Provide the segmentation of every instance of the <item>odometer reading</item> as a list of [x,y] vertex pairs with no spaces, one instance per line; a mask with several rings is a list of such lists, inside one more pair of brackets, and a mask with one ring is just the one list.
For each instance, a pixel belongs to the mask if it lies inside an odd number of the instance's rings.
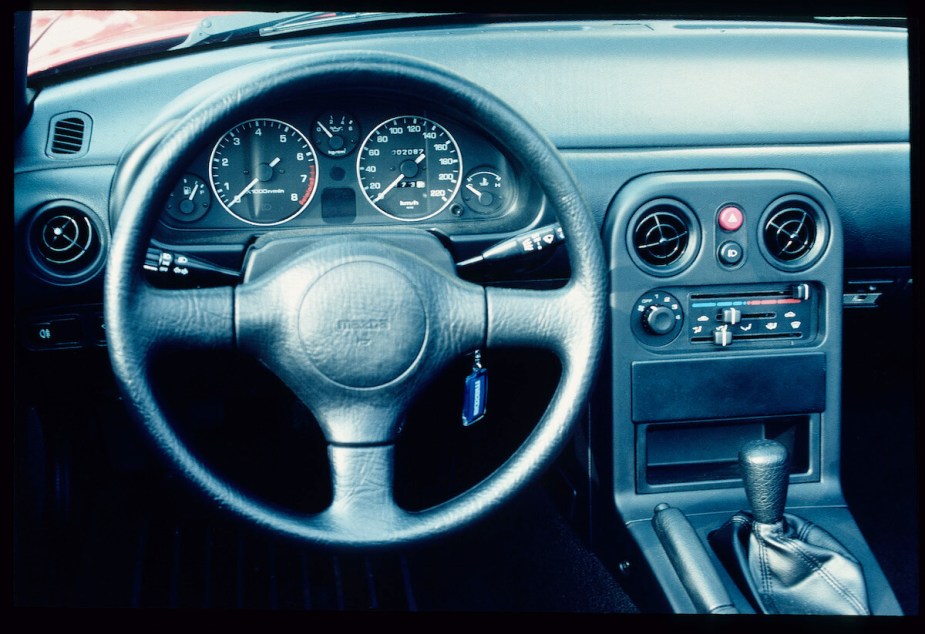
[[260,118],[243,122],[225,133],[215,146],[210,161],[210,182],[217,198],[225,209],[235,217],[247,223],[264,226],[281,224],[295,218],[307,207],[316,190],[316,164],[314,151],[308,140],[299,130],[284,122],[272,119]]
[[358,179],[366,199],[383,214],[398,220],[409,221],[425,220],[437,215],[448,206],[459,190],[462,170],[462,159],[455,141],[446,129],[431,120],[421,117],[405,116],[389,120],[376,127],[366,138],[361,147],[357,161]]

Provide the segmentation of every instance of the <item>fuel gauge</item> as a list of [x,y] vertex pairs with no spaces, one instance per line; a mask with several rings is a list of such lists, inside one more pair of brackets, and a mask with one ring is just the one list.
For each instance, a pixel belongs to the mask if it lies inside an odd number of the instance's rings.
[[508,195],[506,184],[497,170],[489,167],[479,167],[470,172],[465,180],[462,195],[463,200],[472,211],[483,214],[492,213],[500,209],[508,199]]
[[183,222],[192,222],[201,218],[207,212],[211,202],[210,191],[204,180],[192,174],[185,174],[173,189],[165,205],[165,210],[173,219]]

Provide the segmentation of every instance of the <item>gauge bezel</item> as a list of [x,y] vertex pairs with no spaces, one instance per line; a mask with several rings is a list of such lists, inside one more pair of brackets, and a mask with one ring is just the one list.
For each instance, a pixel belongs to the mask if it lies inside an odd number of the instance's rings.
[[502,196],[495,193],[496,201],[486,206],[480,206],[471,202],[471,199],[467,199],[467,194],[461,190],[461,198],[466,207],[474,213],[484,217],[499,215],[500,212],[511,205],[513,201],[513,196],[505,191],[505,185],[506,179],[501,168],[489,165],[478,165],[470,170],[463,179],[463,183],[467,186],[476,174],[487,173],[493,175],[501,185],[500,190],[506,194]]
[[[311,121],[312,139],[316,145],[315,149],[320,154],[332,159],[340,159],[348,157],[359,147],[359,140],[362,134],[362,130],[356,117],[349,111],[337,108],[331,108],[320,111]],[[326,149],[323,144],[315,138],[320,138],[324,135],[323,131],[319,132],[317,128],[322,119],[329,119],[331,115],[342,115],[354,128],[355,141],[353,136],[337,133],[344,139],[345,147],[337,150]]]
[[[386,118],[372,128],[358,147],[356,161],[356,168],[357,184],[365,199],[370,205],[380,213],[391,219],[403,222],[420,222],[434,218],[449,207],[458,194],[464,177],[464,164],[460,147],[455,138],[444,125],[426,116],[405,114]],[[412,218],[407,218],[396,215],[380,207],[368,193],[364,184],[364,178],[360,170],[360,164],[366,151],[370,139],[385,126],[393,122],[397,122],[406,119],[415,119],[426,122],[436,127],[444,133],[456,151],[458,162],[454,169],[457,173],[456,182],[451,194],[447,198],[446,202],[436,210],[424,216]]]
[[[211,186],[207,184],[207,180],[192,172],[187,172],[180,177],[168,197],[168,199],[164,206],[164,212],[173,220],[186,224],[196,222],[205,216],[211,208],[213,192]],[[174,208],[167,207],[171,200],[173,200],[178,189],[182,187],[183,181],[187,180],[200,181],[202,185],[202,192],[208,196],[207,200],[204,204],[198,202],[193,212],[185,214],[178,209],[182,201]]]
[[[213,146],[208,162],[209,184],[216,199],[224,210],[237,220],[253,226],[264,227],[278,226],[289,222],[300,216],[311,203],[318,190],[318,183],[320,172],[318,166],[318,154],[308,137],[297,127],[285,121],[271,117],[258,116],[240,122],[231,127],[222,134]],[[245,125],[256,121],[271,122],[290,129],[304,141],[310,158],[309,164],[312,171],[311,184],[311,190],[305,202],[293,213],[280,220],[269,222],[260,222],[245,218],[230,209],[215,185],[214,163],[216,152],[231,132]]]

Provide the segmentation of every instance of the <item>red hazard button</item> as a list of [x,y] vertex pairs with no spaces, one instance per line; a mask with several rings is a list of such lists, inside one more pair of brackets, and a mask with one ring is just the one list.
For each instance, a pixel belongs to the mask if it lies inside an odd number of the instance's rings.
[[718,215],[718,223],[721,228],[726,231],[737,231],[742,225],[744,220],[744,216],[741,209],[732,205],[727,205],[721,209]]

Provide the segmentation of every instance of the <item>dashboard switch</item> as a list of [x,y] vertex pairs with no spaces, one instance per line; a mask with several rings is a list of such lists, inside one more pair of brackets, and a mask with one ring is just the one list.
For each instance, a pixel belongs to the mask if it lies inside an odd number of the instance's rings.
[[82,339],[82,329],[80,321],[77,317],[62,317],[34,322],[29,326],[28,335],[29,345],[34,348],[50,348],[54,347],[79,345]]
[[734,325],[740,322],[742,315],[741,311],[737,308],[724,308],[722,312],[722,319],[723,323],[727,324]]
[[644,327],[650,332],[657,335],[664,335],[668,334],[674,330],[676,325],[676,313],[667,306],[659,305],[651,305],[645,314],[643,322]]
[[792,293],[792,297],[796,299],[804,300],[808,300],[810,296],[810,288],[809,284],[805,283],[800,283],[793,286]]
[[733,205],[727,205],[721,209],[718,215],[718,223],[721,229],[730,232],[737,231],[742,225],[744,221],[744,216],[742,210]]
[[714,343],[719,346],[725,347],[731,344],[732,340],[732,334],[728,329],[728,325],[721,325],[713,331]]
[[496,261],[526,255],[532,255],[547,249],[551,249],[565,241],[565,235],[561,227],[557,222],[500,242],[490,247],[479,255],[457,263],[457,267],[463,267],[478,263]]
[[734,241],[727,241],[722,244],[719,249],[718,256],[721,263],[727,266],[733,266],[737,264],[742,260],[743,254],[743,249],[741,245]]
[[647,345],[660,346],[666,345],[675,339],[680,332],[684,321],[680,297],[673,292],[657,289],[648,292],[637,300],[632,311],[637,317],[632,320],[632,327],[637,339]]

